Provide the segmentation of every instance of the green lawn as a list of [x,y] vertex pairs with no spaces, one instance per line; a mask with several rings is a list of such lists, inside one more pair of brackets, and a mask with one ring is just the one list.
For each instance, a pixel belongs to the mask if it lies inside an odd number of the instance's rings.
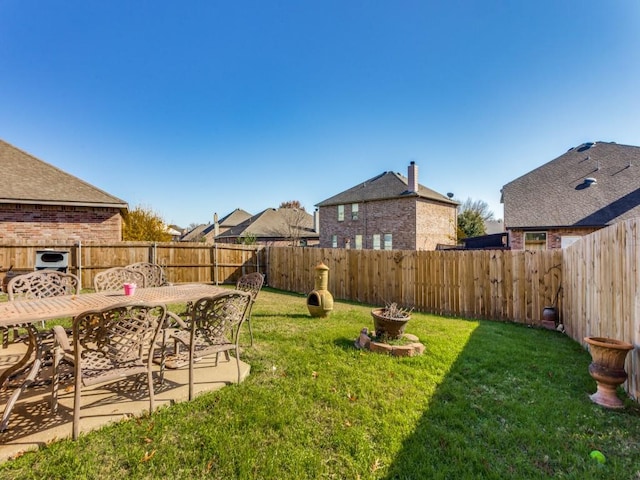
[[[259,296],[253,314],[254,348],[245,348],[242,358],[252,365],[252,373],[244,383],[201,396],[194,401],[160,409],[150,417],[124,422],[81,437],[78,442],[60,441],[0,466],[0,479],[138,478],[357,479],[431,479],[640,478],[640,407],[627,398],[625,410],[609,411],[592,403],[587,396],[595,391],[595,383],[588,374],[589,354],[571,339],[559,333],[512,324],[441,317],[414,312],[406,331],[418,335],[427,348],[422,357],[396,358],[357,350],[352,346],[362,327],[371,327],[370,306],[339,302],[328,319],[310,318],[304,297],[265,289]],[[603,466],[588,456],[595,448],[606,455]]]

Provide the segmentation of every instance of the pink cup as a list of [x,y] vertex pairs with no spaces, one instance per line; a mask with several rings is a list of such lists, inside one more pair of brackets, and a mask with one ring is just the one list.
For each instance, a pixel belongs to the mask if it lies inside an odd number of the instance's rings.
[[137,285],[134,283],[124,283],[124,291],[125,295],[130,296],[134,294]]

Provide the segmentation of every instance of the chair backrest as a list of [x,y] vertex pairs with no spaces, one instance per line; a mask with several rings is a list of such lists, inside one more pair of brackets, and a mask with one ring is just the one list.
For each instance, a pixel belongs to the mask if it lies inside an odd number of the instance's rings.
[[264,281],[264,275],[258,272],[254,272],[242,276],[236,283],[236,289],[241,291],[245,291],[250,293],[252,297],[252,301],[256,301],[255,300],[263,285]]
[[123,267],[114,267],[98,273],[94,277],[94,289],[97,291],[120,290],[123,288],[124,283],[134,283],[141,288],[145,286],[145,277],[142,272]]
[[150,368],[155,340],[158,336],[166,314],[166,306],[128,305],[122,304],[103,309],[87,311],[75,317],[73,323],[73,339],[76,365],[80,365],[83,370],[88,368],[87,378],[81,380],[86,384],[99,381],[108,381],[111,370],[115,376],[122,376],[122,372],[115,373],[116,368],[129,368],[134,365],[146,364]]
[[143,274],[145,279],[144,287],[156,287],[168,285],[164,270],[160,265],[146,262],[139,262],[133,264],[127,265],[126,268]]
[[[246,317],[251,300],[251,295],[247,292],[234,290],[210,297],[205,297],[193,302],[191,313],[191,321],[192,337],[197,336],[199,342],[213,345],[228,343],[228,339],[239,339],[238,331]],[[192,345],[196,342],[191,341]]]
[[51,270],[40,270],[29,273],[16,276],[11,279],[7,286],[8,299],[11,301],[16,300],[27,300],[58,296],[76,294],[79,289],[79,281],[78,277],[72,274]]

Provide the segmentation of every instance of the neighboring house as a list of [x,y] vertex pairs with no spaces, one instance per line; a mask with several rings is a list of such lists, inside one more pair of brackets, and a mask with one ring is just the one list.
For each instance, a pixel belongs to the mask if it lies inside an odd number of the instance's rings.
[[418,166],[412,161],[408,168],[408,178],[394,172],[385,172],[317,204],[319,217],[320,247],[367,249],[422,250],[435,250],[438,245],[456,245],[457,213],[458,202],[418,184]]
[[212,223],[199,225],[184,235],[180,241],[197,242],[214,243],[217,235],[224,233],[231,228],[236,226],[247,219],[251,218],[251,214],[241,209],[237,208],[220,220],[218,220],[217,212],[214,215],[214,222]]
[[171,234],[172,240],[170,241],[179,241],[183,233],[181,228],[175,225],[167,225],[166,228],[167,233]]
[[555,159],[505,185],[502,190],[502,202],[504,206],[504,220],[511,249],[545,249],[562,248],[571,244],[582,236],[612,224],[631,218],[640,216],[640,147],[598,142],[590,142],[571,149]]
[[127,203],[5,142],[0,139],[0,167],[2,171],[2,187],[0,191],[0,240],[35,240],[122,241],[123,214],[128,208]]
[[249,241],[262,245],[279,246],[313,246],[318,244],[318,233],[314,230],[314,217],[302,209],[280,208],[269,208],[232,227],[215,237],[215,243],[241,243]]

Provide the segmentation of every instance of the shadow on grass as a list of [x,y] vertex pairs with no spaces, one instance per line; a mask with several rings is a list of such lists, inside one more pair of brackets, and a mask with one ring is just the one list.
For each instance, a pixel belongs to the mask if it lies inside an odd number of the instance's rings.
[[589,401],[588,394],[595,391],[595,383],[588,374],[589,354],[576,342],[555,332],[537,331],[518,325],[509,326],[480,322],[444,376],[429,404],[387,471],[386,479],[447,478],[548,478],[554,476],[569,478],[593,478],[600,466],[588,458],[592,449],[606,450],[608,473],[638,470],[632,457],[625,453],[629,445],[636,445],[640,438],[638,408],[628,408],[620,415],[600,408]]

